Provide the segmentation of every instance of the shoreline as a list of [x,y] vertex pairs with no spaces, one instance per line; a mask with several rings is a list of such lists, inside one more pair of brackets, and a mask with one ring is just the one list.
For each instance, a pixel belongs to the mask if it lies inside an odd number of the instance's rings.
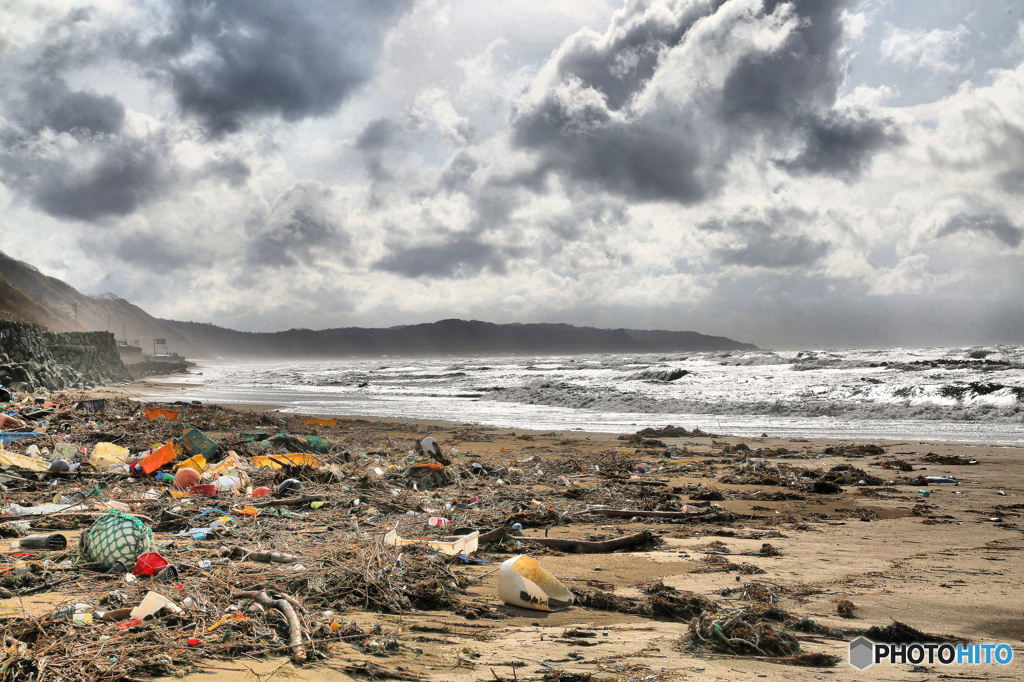
[[[616,436],[646,428],[661,428],[654,424],[636,424],[634,429],[609,430],[557,428],[529,428],[445,419],[419,418],[415,415],[399,417],[375,414],[347,413],[326,411],[309,414],[319,417],[346,420],[380,421],[403,424],[448,427],[467,426],[534,434],[555,432],[571,436]],[[1011,448],[1024,446],[1024,440],[1017,442],[1005,442],[980,439],[974,440],[959,440],[936,438],[817,435],[773,435],[766,430],[759,430],[760,435],[737,435],[726,430],[722,432],[713,431],[717,437],[766,442],[781,442],[796,441],[858,443],[884,442],[893,446],[903,443],[950,445],[965,447],[976,447],[981,446]],[[127,386],[109,386],[88,390],[101,398],[107,395],[141,401],[159,402],[158,396],[173,397],[178,390],[183,390],[190,384],[171,384],[161,380],[186,377],[188,375],[173,374],[169,375],[155,375],[138,380]],[[247,412],[280,412],[284,414],[307,414],[299,409],[271,402],[259,403],[209,402],[226,408]],[[679,423],[673,425],[689,429],[695,428],[699,425]],[[140,384],[145,386],[144,393],[130,390]],[[704,432],[713,433],[710,429],[704,428]]]

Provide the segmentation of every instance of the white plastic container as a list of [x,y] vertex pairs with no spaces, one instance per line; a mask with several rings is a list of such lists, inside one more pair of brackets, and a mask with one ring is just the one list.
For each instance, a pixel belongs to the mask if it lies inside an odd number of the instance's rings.
[[574,595],[552,575],[540,567],[537,561],[530,556],[520,555],[506,560],[498,570],[498,596],[505,602],[512,605],[540,611],[555,611],[567,608],[573,603]]

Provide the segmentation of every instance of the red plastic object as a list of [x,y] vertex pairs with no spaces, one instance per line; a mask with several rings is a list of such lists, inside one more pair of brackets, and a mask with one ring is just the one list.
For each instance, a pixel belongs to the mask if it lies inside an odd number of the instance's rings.
[[265,496],[271,494],[271,488],[261,486],[253,490],[251,494],[251,498],[257,498]]
[[194,485],[188,490],[192,494],[204,495],[212,497],[217,495],[217,491],[216,485],[210,484],[202,484],[198,485]]
[[198,646],[201,642],[201,640],[197,638],[188,638],[187,642],[189,646]]
[[141,575],[152,576],[170,564],[169,562],[156,552],[147,552],[138,557],[133,571],[133,575]]

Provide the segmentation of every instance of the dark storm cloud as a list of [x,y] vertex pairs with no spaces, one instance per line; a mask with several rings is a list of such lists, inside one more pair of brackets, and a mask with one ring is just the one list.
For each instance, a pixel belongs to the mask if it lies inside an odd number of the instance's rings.
[[585,107],[579,111],[566,111],[559,102],[549,100],[544,107],[517,118],[513,140],[515,144],[540,151],[542,156],[537,170],[564,172],[576,182],[598,186],[616,194],[633,197],[639,200],[672,200],[688,204],[706,197],[707,190],[696,173],[701,159],[700,150],[688,141],[684,130],[674,130],[643,122],[621,122],[609,120],[598,107]]
[[453,156],[446,165],[441,175],[439,183],[441,188],[449,193],[461,191],[465,191],[470,179],[479,166],[477,160],[463,150]]
[[762,215],[752,211],[737,211],[736,215],[724,220],[718,219],[709,220],[697,225],[701,230],[712,233],[725,234],[743,243],[737,246],[713,249],[711,254],[723,264],[777,269],[812,266],[828,253],[832,247],[827,241],[813,239],[803,234],[792,234],[795,230],[806,229],[815,217],[799,208],[785,209],[770,209]]
[[983,213],[981,214],[959,214],[949,219],[937,234],[941,238],[959,233],[973,233],[994,238],[1009,247],[1014,248],[1018,247],[1024,239],[1024,230],[1014,225],[1004,213]]
[[201,171],[202,177],[210,177],[219,178],[225,181],[232,187],[239,187],[245,184],[252,175],[252,171],[249,165],[237,157],[218,158],[206,164]]
[[161,141],[125,140],[101,138],[94,143],[84,144],[89,149],[81,154],[88,158],[43,158],[32,154],[13,155],[0,162],[0,171],[3,182],[28,196],[34,206],[54,217],[91,221],[110,216],[122,216],[130,214],[143,204],[165,192],[174,182],[174,174],[165,161],[166,153]]
[[365,166],[369,175],[374,182],[385,182],[392,179],[392,174],[386,167],[384,161],[384,154],[387,149],[398,142],[403,130],[399,124],[389,119],[376,119],[368,124],[361,132],[356,141],[356,147],[362,154]]
[[784,5],[790,5],[801,21],[800,27],[792,33],[781,48],[769,53],[754,53],[745,57],[726,79],[721,95],[721,112],[726,119],[746,121],[757,126],[778,127],[804,111],[831,107],[835,101],[837,89],[842,82],[843,66],[838,53],[842,32],[841,13],[849,0],[798,0],[789,4],[777,0],[765,3],[764,14],[771,14]]
[[252,237],[246,252],[248,262],[253,265],[283,268],[309,264],[319,260],[350,261],[352,256],[347,252],[351,241],[339,218],[335,217],[330,205],[333,195],[330,189],[318,183],[308,181],[298,183],[279,196],[266,215],[250,220],[248,229]]
[[208,0],[204,2],[176,0],[170,4],[167,29],[162,35],[129,51],[149,64],[153,74],[170,81],[179,109],[198,118],[213,137],[237,131],[250,119],[275,116],[291,121],[331,114],[371,77],[385,32],[411,4],[411,0],[322,0],[315,2],[295,0]]
[[805,146],[795,158],[776,163],[792,172],[802,172],[855,178],[868,168],[874,154],[881,150],[898,146],[906,143],[906,137],[899,131],[891,120],[836,115],[829,119],[811,120],[805,128]]
[[712,2],[673,3],[672,12],[644,12],[642,3],[635,3],[613,21],[610,40],[595,42],[584,39],[575,39],[564,53],[557,66],[561,79],[575,78],[603,94],[610,110],[620,110],[654,74],[665,48],[678,45],[695,21],[707,14],[713,14],[726,0]]
[[35,134],[47,128],[56,132],[114,134],[120,130],[125,120],[125,109],[122,103],[114,97],[87,91],[72,91],[63,80],[59,79],[36,80],[29,85],[24,100],[12,102],[11,111],[25,130]]
[[466,235],[457,235],[438,243],[403,246],[393,245],[389,254],[374,264],[373,269],[395,273],[407,277],[424,277],[461,278],[475,275],[486,269],[501,276],[507,272],[506,259],[507,255],[504,251]]
[[[536,153],[536,173],[556,173],[565,183],[600,189],[635,200],[698,203],[717,191],[730,156],[761,143],[788,162],[781,166],[794,173],[820,173],[854,179],[867,167],[873,154],[903,139],[893,123],[862,115],[842,114],[834,109],[845,68],[842,12],[848,0],[800,0],[796,2],[767,2],[760,13],[734,12],[735,2],[676,2],[654,9],[646,3],[629,3],[601,38],[584,32],[567,40],[553,59],[553,80],[528,92],[514,107],[511,122],[513,144]],[[699,74],[686,74],[685,81],[701,85],[667,98],[648,99],[643,112],[632,109],[636,98],[662,70],[682,67],[665,55],[690,39],[698,20],[703,20],[699,48],[707,55],[704,67],[713,73],[716,60],[729,69],[720,90]],[[769,48],[742,43],[735,25],[753,21],[771,24],[786,21],[791,29],[781,44]],[[729,57],[739,49],[741,57]]]
[[214,255],[207,250],[190,248],[189,244],[185,243],[171,235],[159,233],[153,234],[130,233],[118,236],[112,249],[107,251],[108,244],[103,240],[82,240],[83,248],[93,253],[96,258],[104,259],[112,252],[121,262],[151,270],[157,262],[162,272],[170,271],[191,272],[198,268],[213,265]]
[[726,249],[717,249],[713,252],[717,259],[724,264],[769,268],[788,268],[813,265],[830,251],[829,243],[813,240],[803,235],[774,235],[759,233],[752,236],[743,247]]

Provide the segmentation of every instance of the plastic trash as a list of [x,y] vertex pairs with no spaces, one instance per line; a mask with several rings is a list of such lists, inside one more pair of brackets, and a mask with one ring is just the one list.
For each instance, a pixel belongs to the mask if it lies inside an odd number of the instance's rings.
[[88,459],[89,463],[97,469],[104,469],[122,466],[126,464],[129,453],[128,449],[116,445],[108,442],[100,442],[95,445]]
[[930,497],[930,491],[924,490],[919,490],[917,494],[920,497]]
[[200,475],[198,471],[190,467],[181,467],[174,476],[175,485],[178,489],[185,490],[189,489],[200,481]]
[[172,443],[167,443],[154,450],[145,458],[140,463],[141,468],[144,473],[148,475],[167,464],[174,461],[179,455],[181,451],[180,447]]
[[12,466],[24,469],[30,471],[40,472],[47,471],[50,463],[42,460],[1,450],[0,451],[0,466]]
[[23,507],[13,503],[8,507],[8,512],[13,515],[46,515],[64,511],[73,508],[82,508],[77,504],[49,504],[30,507]]
[[506,560],[498,570],[498,589],[499,597],[508,604],[541,611],[554,611],[568,608],[573,602],[574,598],[571,592],[552,575],[540,567],[536,560],[526,555],[519,555]]
[[232,490],[240,486],[243,480],[236,476],[222,475],[217,478],[214,484],[218,490]]
[[149,591],[143,599],[141,603],[130,612],[131,619],[143,619],[153,615],[165,608],[169,609],[174,613],[181,613],[183,610],[167,597],[156,592]]
[[442,540],[405,539],[398,536],[396,530],[391,530],[384,536],[384,545],[400,547],[411,545],[424,545],[450,556],[455,556],[460,554],[467,555],[474,553],[478,547],[479,532],[475,531],[463,536],[448,537]]
[[141,575],[152,576],[169,566],[169,562],[159,554],[155,552],[147,552],[140,555],[137,559],[132,574],[135,575]]
[[246,483],[250,480],[244,470],[244,464],[236,452],[232,450],[223,460],[209,467],[202,473],[202,477],[207,480],[227,475]]
[[950,484],[959,485],[959,481],[955,478],[951,477],[937,476],[926,476],[925,479],[929,484]]
[[21,538],[18,542],[19,548],[24,549],[51,550],[62,550],[67,548],[67,539],[64,535],[57,533],[45,535],[32,535]]
[[428,524],[432,527],[444,527],[449,525],[452,523],[451,520],[441,517],[432,517],[434,516],[428,518]]
[[302,482],[296,479],[287,479],[273,488],[279,495],[287,492],[300,490],[304,487]]

